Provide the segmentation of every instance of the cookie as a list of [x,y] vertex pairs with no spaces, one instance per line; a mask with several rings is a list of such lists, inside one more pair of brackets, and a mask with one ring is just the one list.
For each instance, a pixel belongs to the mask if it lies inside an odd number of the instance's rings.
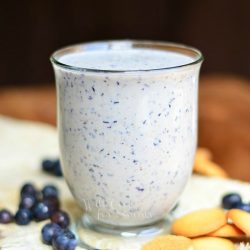
[[165,235],[163,236],[159,236],[142,246],[141,250],[193,250],[192,243],[192,241],[191,240],[187,238],[182,236],[169,235]]
[[195,158],[194,166],[193,170],[198,173],[207,176],[214,176],[222,178],[227,178],[228,176],[225,170],[222,168],[217,164],[211,161],[205,159],[198,156],[198,157]]
[[192,242],[194,249],[195,250],[235,250],[235,246],[234,245],[230,240],[216,237],[202,237],[194,239],[193,238]]
[[245,235],[243,231],[236,227],[235,225],[231,224],[227,224],[223,226],[217,230],[213,232],[208,234],[208,236],[219,237],[227,237],[225,238],[230,237],[241,237]]
[[241,230],[248,236],[250,236],[250,213],[239,209],[232,209],[228,211],[227,216],[229,220],[230,220]]
[[208,160],[206,161],[212,160],[212,154],[210,150],[206,148],[201,148],[199,147],[196,152],[196,158],[202,160]]
[[188,237],[195,237],[205,235],[219,229],[220,227],[224,226],[227,222],[225,213],[223,209],[217,208],[211,208],[209,209],[203,209],[192,212],[185,215],[175,220],[172,224],[172,233],[176,235],[180,235]]

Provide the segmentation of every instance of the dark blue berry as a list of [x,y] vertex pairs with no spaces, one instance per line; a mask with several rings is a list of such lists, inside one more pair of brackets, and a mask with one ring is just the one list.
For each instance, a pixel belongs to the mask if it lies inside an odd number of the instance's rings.
[[46,159],[42,161],[42,169],[47,172],[53,172],[54,168],[54,161]]
[[235,208],[243,210],[250,213],[250,204],[243,203],[239,203],[241,204],[238,204]]
[[54,197],[58,197],[58,195],[59,193],[57,188],[53,185],[46,185],[42,190],[43,198]]
[[53,174],[53,175],[61,177],[63,174],[61,169],[61,165],[59,159],[57,160],[53,160],[45,159],[47,160],[43,160],[42,165],[42,169],[47,172]]
[[18,225],[25,225],[29,224],[30,220],[31,222],[32,217],[32,213],[29,209],[23,208],[22,208],[18,210],[15,216],[15,220]]
[[54,250],[68,250],[67,248],[68,242],[69,244],[69,240],[64,234],[60,234],[60,235],[52,239],[52,245]]
[[12,222],[14,218],[13,214],[9,211],[5,209],[1,209],[3,210],[0,210],[0,224],[6,224]]
[[63,176],[63,175],[60,162],[59,160],[58,160],[54,162],[54,170],[53,171],[54,175],[59,177]]
[[58,211],[54,213],[53,213],[50,218],[52,222],[56,223],[57,224],[61,227],[64,228],[68,227],[70,223],[70,219],[68,214],[66,212],[62,211]]
[[30,195],[35,197],[37,194],[37,192],[33,184],[31,183],[27,183],[23,185],[21,189],[21,197],[24,195]]
[[77,240],[76,239],[73,239],[69,240],[69,241],[67,245],[67,250],[75,250],[75,249],[77,246]]
[[72,231],[67,228],[63,229],[62,228],[62,233],[69,239],[75,239],[76,238]]
[[44,198],[43,201],[47,206],[48,204],[49,209],[51,213],[51,214],[59,210],[60,208],[60,202],[58,198],[59,197],[46,197],[48,198]]
[[58,236],[61,232],[62,230],[59,225],[58,225],[54,223],[49,223],[45,225],[42,229],[42,236],[43,242],[50,245],[52,244],[52,240],[53,238]]
[[224,195],[222,201],[222,205],[224,209],[230,209],[234,208],[238,205],[242,203],[242,201],[241,196],[237,193],[231,193]]
[[64,229],[58,236],[52,239],[52,244],[54,249],[57,250],[73,250],[75,249],[77,245],[77,241],[74,234],[68,229]]
[[50,217],[51,213],[49,206],[49,205],[44,202],[40,202],[36,204],[33,209],[33,213],[35,220],[40,221],[48,219]]
[[35,204],[37,201],[37,200],[33,195],[27,194],[23,194],[21,198],[20,205],[19,203],[19,208],[21,208],[32,209]]

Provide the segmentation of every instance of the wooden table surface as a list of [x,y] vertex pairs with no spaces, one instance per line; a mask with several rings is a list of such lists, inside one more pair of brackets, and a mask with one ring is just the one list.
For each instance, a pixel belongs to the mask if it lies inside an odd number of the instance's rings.
[[[250,81],[235,76],[227,75],[210,75],[201,78],[199,108],[199,145],[210,149],[214,155],[214,160],[225,168],[231,177],[243,180],[250,181],[250,101]],[[6,115],[23,119],[27,119],[46,122],[52,124],[56,124],[56,98],[54,84],[49,85],[47,84],[39,87],[35,86],[8,88],[0,88],[0,113]]]

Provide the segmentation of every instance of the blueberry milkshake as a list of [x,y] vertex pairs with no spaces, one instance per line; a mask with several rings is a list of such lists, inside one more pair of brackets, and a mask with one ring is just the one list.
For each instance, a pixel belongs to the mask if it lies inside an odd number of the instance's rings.
[[58,124],[62,165],[65,178],[73,195],[80,205],[92,219],[101,223],[122,227],[127,226],[140,226],[149,224],[162,219],[175,204],[181,193],[191,173],[196,146],[197,128],[197,99],[199,71],[202,57],[199,51],[174,44],[125,41],[110,41],[83,44],[69,47],[58,51],[52,57],[53,66],[55,71],[58,100]]

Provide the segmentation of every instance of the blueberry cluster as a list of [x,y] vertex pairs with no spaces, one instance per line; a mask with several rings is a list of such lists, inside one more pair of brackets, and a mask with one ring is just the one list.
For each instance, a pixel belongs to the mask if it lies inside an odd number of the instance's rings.
[[50,245],[52,245],[54,250],[73,250],[75,249],[77,245],[77,241],[74,234],[67,228],[63,228],[61,227],[56,223],[51,222],[45,225],[42,229],[42,238],[44,243]]
[[32,183],[27,183],[22,186],[20,193],[20,200],[18,209],[15,215],[14,215],[9,211],[5,209],[0,210],[0,223],[6,224],[15,221],[19,225],[25,225],[29,224],[32,220],[37,221],[41,221],[49,219],[52,222],[45,225],[42,230],[42,238],[44,243],[51,245],[53,245],[53,249],[58,250],[73,250],[77,247],[77,242],[75,237],[73,233],[68,229],[70,223],[70,219],[68,214],[60,209],[59,193],[57,188],[53,185],[47,185],[42,188],[42,190],[38,190]]
[[52,175],[60,177],[63,176],[63,175],[60,162],[59,159],[54,160],[46,159],[42,161],[42,170]]
[[222,199],[222,207],[225,209],[234,209],[232,208],[240,209],[245,211],[250,212],[250,203],[244,203],[242,200],[241,196],[237,193],[229,193],[225,195],[224,195]]

